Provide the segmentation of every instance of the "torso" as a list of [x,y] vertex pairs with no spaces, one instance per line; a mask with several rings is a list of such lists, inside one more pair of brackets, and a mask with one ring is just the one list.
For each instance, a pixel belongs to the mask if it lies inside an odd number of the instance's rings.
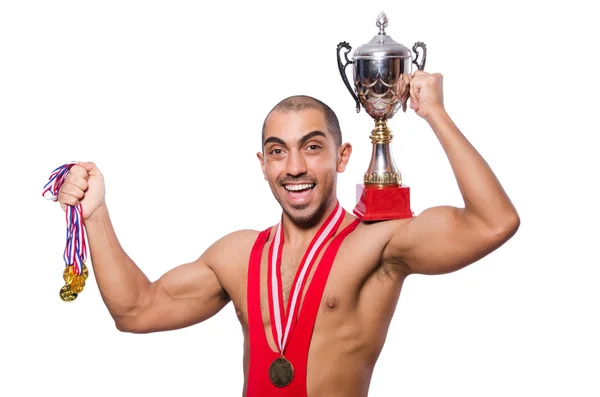
[[[374,366],[383,346],[405,276],[400,264],[382,263],[381,257],[386,244],[397,226],[398,220],[371,224],[361,223],[343,240],[334,259],[320,301],[308,354],[305,379],[307,395],[311,397],[328,396],[361,397],[366,396]],[[249,334],[247,293],[248,268],[250,253],[259,233],[249,231],[241,234],[238,252],[226,266],[218,267],[217,276],[232,300],[244,334],[244,367],[245,385],[248,385],[249,355]],[[260,267],[260,304],[264,334],[257,337],[265,338],[272,352],[278,352],[271,328],[267,288],[268,251],[275,233],[273,228],[263,249]],[[284,304],[287,304],[290,288],[306,247],[299,247],[295,251],[284,244],[281,267]],[[311,284],[312,278],[331,239],[324,247],[309,275],[302,295],[301,306],[304,302],[304,294]],[[356,219],[347,213],[337,233],[341,232]]]

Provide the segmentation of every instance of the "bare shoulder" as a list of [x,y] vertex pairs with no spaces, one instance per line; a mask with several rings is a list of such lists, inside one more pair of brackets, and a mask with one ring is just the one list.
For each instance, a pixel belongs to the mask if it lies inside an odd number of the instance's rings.
[[223,236],[214,242],[205,252],[202,256],[203,261],[214,271],[225,270],[233,266],[237,267],[246,262],[258,236],[260,231],[248,229],[244,229],[235,231]]
[[381,254],[392,238],[397,232],[409,224],[410,219],[397,219],[392,220],[368,222],[362,221],[357,227],[355,232],[351,236],[351,240],[360,241],[363,246],[367,244],[375,248]]
[[260,231],[247,229],[243,229],[232,232],[221,237],[213,243],[209,247],[199,258],[199,262],[213,273],[228,299],[231,298],[236,306],[243,299],[244,295],[247,272],[250,254],[258,236]]
[[344,249],[348,256],[354,260],[358,260],[367,267],[361,270],[371,273],[384,264],[389,259],[384,256],[386,248],[395,234],[406,226],[411,221],[408,219],[391,220],[371,222],[361,221],[357,226],[354,232],[347,237]]

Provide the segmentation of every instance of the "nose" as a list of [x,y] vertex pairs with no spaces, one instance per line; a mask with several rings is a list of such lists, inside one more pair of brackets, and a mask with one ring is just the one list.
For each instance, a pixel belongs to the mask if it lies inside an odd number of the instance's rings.
[[286,173],[291,176],[299,176],[307,173],[305,158],[297,151],[290,151],[290,152],[287,158]]

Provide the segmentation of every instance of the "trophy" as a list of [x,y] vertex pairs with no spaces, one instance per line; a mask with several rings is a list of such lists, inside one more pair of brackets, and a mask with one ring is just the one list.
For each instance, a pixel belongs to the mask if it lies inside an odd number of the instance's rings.
[[[340,42],[337,47],[337,58],[339,70],[344,83],[356,102],[356,112],[360,112],[361,105],[374,120],[375,126],[371,133],[372,154],[369,166],[364,175],[363,183],[357,185],[355,214],[366,221],[386,220],[412,217],[413,213],[410,206],[410,188],[402,183],[401,175],[394,161],[391,151],[392,132],[387,125],[387,120],[392,118],[401,107],[405,113],[409,94],[413,63],[420,70],[424,69],[426,58],[426,45],[421,42],[415,43],[412,49],[415,55],[405,46],[394,41],[385,31],[388,24],[387,16],[382,11],[375,22],[380,31],[372,40],[356,49],[351,60],[347,59],[352,47],[346,42]],[[350,84],[346,74],[346,66],[353,64],[353,72],[354,90]],[[419,55],[418,49],[421,49],[421,63],[417,62]],[[341,59],[341,50],[345,50],[343,55],[345,59]]]

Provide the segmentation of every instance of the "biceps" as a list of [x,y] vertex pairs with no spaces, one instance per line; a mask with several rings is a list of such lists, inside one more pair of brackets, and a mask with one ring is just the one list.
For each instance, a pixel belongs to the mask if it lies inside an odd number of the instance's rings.
[[172,330],[187,327],[205,321],[219,312],[230,300],[213,271],[204,264],[191,263],[180,266],[168,272],[150,286],[148,294],[135,317],[135,330],[131,331],[140,333]]
[[466,214],[464,209],[446,206],[428,209],[414,219],[395,237],[398,255],[400,255],[411,273],[426,274],[431,275],[449,273],[460,269],[478,260],[496,248],[486,226],[479,220]]

